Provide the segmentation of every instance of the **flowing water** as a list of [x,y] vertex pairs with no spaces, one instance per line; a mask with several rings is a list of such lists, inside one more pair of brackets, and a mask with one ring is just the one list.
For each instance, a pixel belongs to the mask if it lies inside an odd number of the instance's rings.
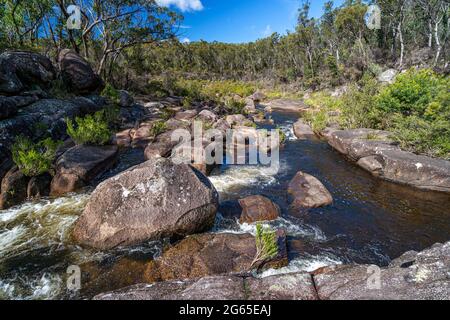
[[[280,152],[281,166],[277,174],[261,166],[223,166],[215,170],[210,178],[219,192],[222,201],[238,199],[248,195],[261,194],[275,201],[282,209],[282,217],[269,225],[287,229],[290,264],[284,269],[267,271],[261,276],[266,276],[276,273],[303,270],[311,271],[322,266],[339,263],[370,263],[385,265],[392,259],[409,250],[421,250],[437,242],[450,240],[450,197],[446,194],[422,192],[376,179],[346,160],[321,140],[299,141],[292,134],[292,124],[299,118],[296,114],[275,112],[272,117],[288,136],[288,141]],[[66,291],[66,271],[68,266],[92,262],[111,263],[123,257],[132,257],[138,259],[150,259],[161,254],[163,243],[149,242],[136,247],[103,252],[90,251],[77,246],[70,238],[71,227],[82,211],[89,198],[90,189],[84,193],[57,199],[45,199],[39,202],[27,203],[12,209],[0,211],[0,299],[28,299],[81,298]],[[327,207],[304,211],[289,209],[290,200],[286,192],[289,181],[300,170],[317,177],[328,189],[333,196],[335,202]],[[223,220],[219,214],[214,232],[254,232],[254,226]],[[142,161],[142,152],[132,151],[122,156],[118,167],[104,177],[108,177]],[[272,125],[262,126],[269,129]]]

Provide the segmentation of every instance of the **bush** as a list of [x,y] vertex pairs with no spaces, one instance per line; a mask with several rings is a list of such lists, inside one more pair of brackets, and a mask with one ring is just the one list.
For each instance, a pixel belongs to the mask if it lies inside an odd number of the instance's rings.
[[398,75],[394,83],[388,86],[382,90],[377,98],[377,102],[380,109],[385,112],[401,113],[406,116],[413,115],[424,116],[429,108],[435,108],[440,106],[444,107],[443,103],[450,99],[448,89],[450,84],[450,80],[439,76],[429,69],[425,69],[419,70],[412,69],[402,74]]
[[256,236],[255,234],[256,249],[257,251],[254,259],[250,267],[251,270],[258,264],[274,258],[278,253],[278,247],[276,237],[276,232],[271,230],[268,228],[263,228],[260,224],[256,224]]
[[107,98],[111,100],[114,103],[119,103],[120,101],[120,92],[111,85],[110,84],[106,84],[106,85],[102,92],[101,93],[102,96]]
[[106,119],[105,110],[101,111],[97,112],[93,115],[88,115],[83,118],[78,117],[77,116],[75,120],[76,126],[72,120],[68,118],[66,119],[67,129],[67,134],[79,145],[104,145],[111,141],[112,132]]
[[352,85],[342,97],[339,101],[339,106],[341,113],[339,119],[340,126],[346,129],[363,128],[379,128],[380,124],[383,120],[383,114],[377,107],[377,103],[375,97],[378,92],[379,85],[375,79],[367,79],[361,83],[360,87],[356,85]]
[[167,126],[165,122],[166,121],[157,121],[153,123],[150,129],[149,134],[152,137],[156,137],[167,130]]
[[61,142],[55,142],[50,137],[37,143],[33,143],[30,139],[20,136],[12,146],[12,154],[14,163],[16,164],[23,174],[29,177],[38,176],[51,170],[53,162],[56,156],[56,151]]

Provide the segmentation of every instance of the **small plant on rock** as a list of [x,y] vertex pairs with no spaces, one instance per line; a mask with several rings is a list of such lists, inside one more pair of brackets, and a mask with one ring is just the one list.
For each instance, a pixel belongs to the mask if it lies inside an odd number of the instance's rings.
[[119,103],[120,99],[120,92],[111,85],[110,84],[106,84],[106,85],[102,92],[101,93],[102,96],[107,98],[111,100],[114,103]]
[[256,224],[256,233],[255,237],[256,247],[256,254],[254,259],[251,264],[250,269],[252,269],[261,264],[277,256],[278,252],[278,246],[277,241],[276,232],[271,230],[270,228],[265,228],[260,224]]
[[163,121],[157,121],[153,123],[150,129],[149,135],[152,137],[156,137],[167,130],[167,126],[165,122]]
[[75,118],[75,122],[68,118],[66,119],[67,129],[67,134],[79,145],[104,145],[110,142],[112,134],[107,119],[106,121],[105,111],[104,110],[97,112],[93,115],[88,115],[83,118],[77,117]]
[[50,171],[53,163],[56,157],[56,151],[61,142],[59,141],[55,142],[50,137],[37,143],[33,143],[31,140],[23,136],[19,136],[12,147],[12,154],[14,163],[16,164],[23,174],[29,177],[35,177]]

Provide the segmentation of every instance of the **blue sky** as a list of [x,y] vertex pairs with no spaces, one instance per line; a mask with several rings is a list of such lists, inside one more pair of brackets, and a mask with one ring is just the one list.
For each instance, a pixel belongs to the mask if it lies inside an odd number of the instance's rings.
[[[234,43],[249,42],[269,35],[273,32],[277,32],[283,34],[288,30],[293,30],[296,23],[297,11],[301,2],[300,0],[157,0],[161,5],[165,5],[180,11],[185,17],[180,30],[180,39],[187,41],[196,41],[201,40]],[[327,0],[311,0],[311,15],[315,17],[320,17],[322,12],[323,5]],[[335,0],[335,5],[341,4],[344,0]]]

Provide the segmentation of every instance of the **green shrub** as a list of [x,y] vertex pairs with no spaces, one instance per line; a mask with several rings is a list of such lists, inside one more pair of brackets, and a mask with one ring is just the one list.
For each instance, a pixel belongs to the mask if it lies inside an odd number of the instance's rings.
[[165,133],[163,132],[167,131],[167,126],[165,122],[160,120],[153,123],[150,129],[149,134],[152,137],[156,137],[162,133]]
[[110,127],[105,114],[105,110],[96,112],[94,115],[88,115],[83,118],[76,117],[75,121],[76,125],[74,123],[71,119],[67,118],[66,120],[67,128],[67,134],[71,137],[73,141],[79,145],[104,145],[110,142],[112,134]]
[[344,93],[339,102],[339,108],[341,113],[339,119],[340,126],[346,129],[363,128],[378,128],[383,120],[383,114],[377,107],[377,103],[375,97],[378,92],[379,85],[375,79],[369,79],[360,84],[361,86],[354,85],[350,86],[346,93]]
[[102,96],[107,98],[111,100],[114,103],[119,103],[120,101],[120,92],[111,85],[110,84],[106,84],[106,85],[102,92],[101,93]]
[[431,70],[427,69],[417,70],[412,69],[402,74],[398,75],[394,83],[388,86],[382,90],[377,98],[378,107],[385,112],[389,112],[400,113],[406,116],[411,115],[424,116],[427,111],[432,106],[442,105],[445,99],[448,103],[449,95],[448,89],[450,84],[449,78],[440,77]]
[[226,110],[227,108],[228,113],[233,114],[247,114],[246,110],[245,109],[246,103],[243,101],[237,101],[231,98],[230,98],[226,100],[225,104]]
[[256,243],[256,254],[254,259],[251,264],[250,269],[252,269],[259,264],[274,258],[278,253],[278,248],[277,241],[276,232],[269,229],[270,228],[265,228],[258,223],[256,226],[255,245]]
[[279,135],[279,141],[280,145],[284,144],[286,142],[287,138],[286,134],[285,134],[281,128],[277,127],[276,129]]
[[55,142],[50,137],[37,143],[34,143],[29,139],[20,135],[12,147],[12,154],[14,162],[22,172],[24,174],[29,177],[38,176],[51,170],[53,162],[56,156],[56,151],[61,142]]

